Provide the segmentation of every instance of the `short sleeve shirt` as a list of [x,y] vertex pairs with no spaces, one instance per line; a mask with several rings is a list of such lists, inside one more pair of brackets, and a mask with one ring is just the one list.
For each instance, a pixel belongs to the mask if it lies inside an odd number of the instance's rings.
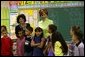
[[42,19],[39,23],[39,28],[40,26],[43,30],[44,32],[44,36],[46,39],[49,34],[47,30],[49,25],[54,23],[53,22],[53,21],[47,18],[46,19],[43,23]]

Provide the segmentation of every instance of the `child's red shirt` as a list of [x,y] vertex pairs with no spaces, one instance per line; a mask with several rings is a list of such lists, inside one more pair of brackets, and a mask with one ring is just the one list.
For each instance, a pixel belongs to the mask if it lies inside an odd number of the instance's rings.
[[5,37],[1,38],[1,56],[12,56],[13,55],[12,50],[13,43],[11,39],[9,38],[11,37],[6,36],[8,37]]

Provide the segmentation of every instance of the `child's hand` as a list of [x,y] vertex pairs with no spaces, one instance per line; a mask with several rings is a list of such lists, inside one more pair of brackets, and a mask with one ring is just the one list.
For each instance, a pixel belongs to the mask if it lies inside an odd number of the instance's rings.
[[70,48],[70,44],[67,44],[68,48]]
[[68,47],[71,51],[72,50],[74,49],[74,45],[73,44],[69,44]]
[[68,49],[71,49],[71,44],[66,45],[68,46]]
[[41,43],[36,43],[37,46],[41,45],[39,44]]
[[31,46],[34,47],[36,47],[41,44],[38,43],[35,43],[33,39],[31,42]]

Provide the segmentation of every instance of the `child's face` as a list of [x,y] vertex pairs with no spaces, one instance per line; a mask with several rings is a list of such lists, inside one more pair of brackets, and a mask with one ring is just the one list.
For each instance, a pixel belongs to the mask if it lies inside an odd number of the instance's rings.
[[78,39],[74,36],[76,35],[73,35],[72,40],[72,42],[76,43],[74,42]]
[[19,37],[22,37],[23,36],[23,32],[21,31],[19,31],[18,34]]
[[75,42],[75,39],[72,29],[70,29],[70,34],[72,37],[72,42]]
[[73,33],[72,29],[70,29],[70,30],[70,34],[72,37]]
[[37,32],[39,31],[35,32],[36,36],[40,36],[42,32]]
[[4,31],[2,32],[3,36],[7,36],[7,31]]
[[51,31],[48,27],[48,32],[51,33]]
[[5,28],[3,26],[1,29],[1,32],[5,30]]
[[28,36],[32,33],[30,31],[26,29],[25,31],[25,35],[29,35]]

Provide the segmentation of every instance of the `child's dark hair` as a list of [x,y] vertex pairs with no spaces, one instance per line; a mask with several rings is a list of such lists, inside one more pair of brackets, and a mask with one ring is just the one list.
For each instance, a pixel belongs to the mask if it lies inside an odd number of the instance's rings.
[[73,33],[77,36],[78,36],[78,40],[82,40],[83,36],[83,33],[81,31],[79,26],[73,26],[72,29]]
[[23,36],[24,34],[23,28],[19,28],[19,30],[17,30],[16,36],[18,37],[20,36],[18,36],[20,31],[22,31]]
[[33,32],[33,28],[31,27],[27,27],[25,28],[31,32]]
[[[6,29],[0,32],[2,33],[3,31],[7,31],[7,30],[6,26],[4,24],[3,26],[2,24],[1,29],[3,28]],[[7,32],[7,33],[8,33],[9,32]]]
[[50,23],[49,28],[51,31],[51,32],[55,32],[57,30],[57,26],[53,25],[55,24],[51,24]]
[[5,25],[2,25],[1,28],[2,30],[2,26],[6,31],[7,29]]
[[23,14],[21,14],[17,16],[17,23],[20,23],[19,20],[21,18],[25,19],[24,20],[25,23],[26,21],[26,16]]
[[66,43],[62,35],[61,36],[61,32],[60,34],[57,30],[56,32],[57,28],[55,25],[51,24],[50,26],[49,24],[49,29],[51,30],[52,36],[52,45],[54,49],[54,45],[56,41],[59,41],[61,44],[62,45],[61,48],[64,54],[67,54],[68,50],[67,44]]
[[[35,32],[42,32],[40,36],[42,39],[43,37],[43,32],[42,28],[38,27],[35,29]],[[36,37],[36,33],[35,36],[33,37]]]

